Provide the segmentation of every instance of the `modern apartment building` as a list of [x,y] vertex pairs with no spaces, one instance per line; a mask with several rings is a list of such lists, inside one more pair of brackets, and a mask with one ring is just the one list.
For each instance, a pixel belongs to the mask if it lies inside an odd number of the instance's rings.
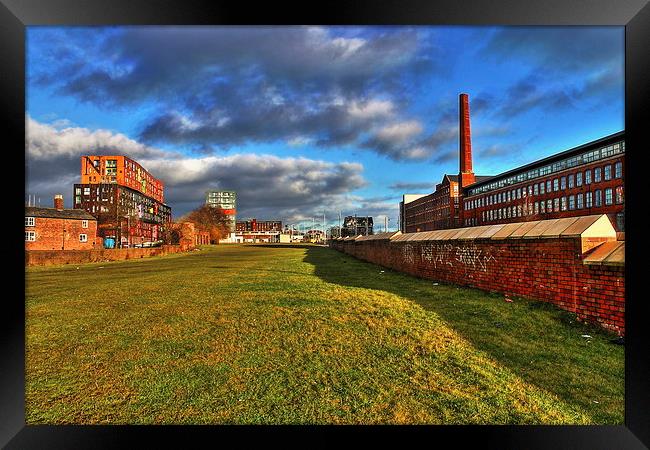
[[162,182],[154,177],[135,161],[125,156],[93,156],[81,156],[81,183],[75,184],[73,190],[74,200],[73,205],[75,209],[83,209],[97,218],[98,236],[103,238],[105,247],[123,247],[144,245],[161,240],[163,232],[171,221],[171,208],[164,203],[164,187]]

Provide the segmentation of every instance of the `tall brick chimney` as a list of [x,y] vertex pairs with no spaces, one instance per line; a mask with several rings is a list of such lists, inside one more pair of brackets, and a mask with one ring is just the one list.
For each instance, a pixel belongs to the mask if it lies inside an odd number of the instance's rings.
[[63,196],[62,194],[56,194],[54,197],[54,207],[58,210],[62,210],[64,209],[64,205]]
[[460,188],[475,183],[475,176],[472,167],[471,137],[470,124],[469,99],[467,93],[461,93],[459,97],[459,130],[460,166],[459,180]]

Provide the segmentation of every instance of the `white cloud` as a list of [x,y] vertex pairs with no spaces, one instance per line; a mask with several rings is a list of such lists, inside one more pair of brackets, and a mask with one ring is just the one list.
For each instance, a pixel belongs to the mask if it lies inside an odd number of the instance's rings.
[[349,39],[340,37],[332,40],[331,43],[334,46],[340,48],[343,52],[342,57],[348,57],[352,55],[356,52],[362,47],[366,44],[366,40],[358,38],[353,38]]
[[290,138],[287,142],[288,145],[292,147],[298,147],[310,144],[314,140],[310,138],[305,136],[298,136],[296,137]]
[[348,112],[351,117],[362,119],[371,119],[385,117],[392,115],[394,110],[394,106],[392,102],[388,100],[379,100],[373,99],[365,102],[351,101],[348,107]]
[[426,149],[422,147],[414,147],[416,148],[411,148],[403,152],[403,156],[409,159],[425,159],[431,156],[431,151]]
[[394,142],[406,142],[422,132],[423,128],[420,122],[416,120],[411,120],[402,122],[390,124],[380,129],[376,135],[378,139]]
[[[64,157],[68,158],[100,152],[112,151],[118,154],[129,154],[135,158],[151,156],[171,156],[171,153],[139,143],[123,134],[103,129],[95,130],[79,127],[58,128],[56,124],[43,124],[26,115],[26,150],[28,158],[32,160],[49,160]],[[57,123],[64,123],[65,119],[60,119]]]
[[321,214],[324,208],[331,211],[343,208],[350,210],[360,202],[350,194],[366,185],[361,164],[354,162],[330,162],[305,158],[283,158],[273,155],[248,153],[219,156],[192,157],[148,147],[122,134],[104,130],[93,130],[78,127],[60,130],[27,117],[27,192],[49,199],[56,193],[62,193],[69,208],[73,184],[79,181],[79,156],[83,154],[124,154],[134,158],[165,185],[165,201],[172,206],[175,218],[202,204],[205,190],[213,188],[233,189],[237,191],[240,217],[253,217],[285,220],[310,217],[315,214]]

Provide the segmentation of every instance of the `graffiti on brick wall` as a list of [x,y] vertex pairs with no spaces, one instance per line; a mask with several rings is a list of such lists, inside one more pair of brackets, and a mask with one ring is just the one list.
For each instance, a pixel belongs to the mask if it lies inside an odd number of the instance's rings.
[[423,260],[432,263],[435,269],[443,265],[447,265],[453,267],[453,263],[449,256],[454,249],[454,247],[450,244],[424,244],[421,248],[421,256]]
[[492,261],[496,261],[496,258],[488,252],[485,252],[472,243],[468,245],[457,246],[455,256],[457,261],[476,270],[480,270],[486,273],[487,269],[488,263]]
[[[490,262],[496,261],[496,258],[489,252],[479,248],[474,243],[462,245],[454,245],[448,243],[444,244],[422,244],[420,254],[422,261],[426,261],[433,265],[434,269],[444,266],[454,267],[454,263],[458,263],[474,270],[478,270],[486,272]],[[403,248],[403,258],[405,263],[409,264],[413,264],[414,260],[414,246],[410,244],[406,244]]]
[[413,245],[409,244],[405,244],[402,249],[402,254],[404,262],[408,264],[414,264],[414,256],[415,254]]

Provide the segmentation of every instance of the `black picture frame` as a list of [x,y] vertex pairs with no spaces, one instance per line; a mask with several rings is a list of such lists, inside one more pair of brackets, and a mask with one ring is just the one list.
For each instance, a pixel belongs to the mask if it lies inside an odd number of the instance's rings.
[[[626,235],[634,244],[626,248],[625,426],[452,426],[392,427],[235,427],[209,426],[180,427],[166,426],[26,426],[24,410],[25,365],[25,309],[18,296],[24,292],[24,247],[12,225],[10,233],[5,233],[5,252],[17,260],[6,278],[18,293],[4,297],[0,345],[2,352],[0,399],[0,445],[7,448],[64,448],[133,447],[136,439],[150,447],[176,447],[225,445],[224,438],[235,438],[241,447],[254,438],[264,439],[263,446],[279,431],[306,434],[305,439],[283,438],[282,443],[303,445],[317,433],[321,444],[329,439],[333,444],[357,437],[367,442],[385,440],[386,436],[408,432],[425,445],[446,442],[446,446],[471,442],[487,448],[509,448],[636,449],[650,446],[649,390],[650,364],[642,273],[647,264],[642,261],[644,220],[642,210],[643,131],[649,122],[650,8],[647,0],[520,1],[512,0],[473,1],[379,0],[337,0],[315,5],[308,2],[263,2],[259,3],[189,0],[174,2],[119,0],[90,2],[81,0],[0,0],[0,95],[6,130],[4,145],[5,167],[19,167],[25,136],[25,26],[35,25],[292,24],[535,25],[606,25],[625,26],[625,71],[626,185]],[[3,179],[6,204],[10,206],[4,222],[20,224],[23,197],[17,193],[19,181],[9,181],[7,170]]]

